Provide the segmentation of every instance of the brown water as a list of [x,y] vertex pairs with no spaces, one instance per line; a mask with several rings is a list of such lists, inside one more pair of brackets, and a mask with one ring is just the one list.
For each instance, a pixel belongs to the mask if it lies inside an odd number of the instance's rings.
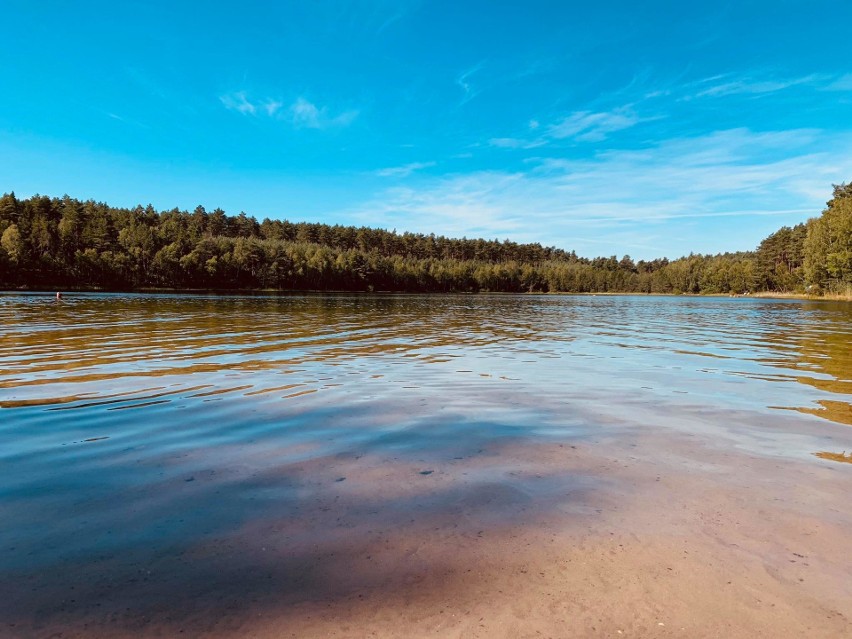
[[627,448],[639,432],[709,437],[721,447],[771,459],[834,465],[843,448],[852,419],[852,304],[717,298],[522,296],[245,296],[78,294],[57,302],[47,295],[4,294],[0,304],[0,619],[10,636],[36,636],[49,626],[144,628],[154,619],[176,627],[194,615],[238,619],[272,591],[287,604],[335,599],[375,587],[364,564],[382,541],[422,523],[436,532],[462,524],[472,537],[495,526],[523,526],[534,512],[556,508],[580,517],[600,511],[593,496],[608,485],[604,471],[579,465],[543,472],[529,451],[550,447]]

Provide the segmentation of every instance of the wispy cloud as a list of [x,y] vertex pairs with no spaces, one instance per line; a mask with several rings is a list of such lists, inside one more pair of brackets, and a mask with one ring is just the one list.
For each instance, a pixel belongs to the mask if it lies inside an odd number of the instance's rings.
[[271,99],[262,104],[263,108],[268,116],[273,117],[276,115],[283,105],[283,102],[276,100]]
[[[645,149],[608,151],[583,160],[541,157],[528,162],[528,168],[517,171],[481,171],[433,178],[416,187],[386,189],[349,215],[364,222],[413,231],[436,232],[458,236],[510,237],[522,241],[536,241],[594,254],[606,245],[613,253],[632,242],[644,257],[682,254],[691,250],[735,250],[753,248],[765,234],[764,228],[797,221],[820,212],[831,185],[852,175],[852,137],[832,139],[819,131],[803,130],[760,133],[738,128],[695,137],[670,139]],[[701,218],[729,218],[733,234],[726,244],[704,233],[689,238],[679,235]],[[738,226],[748,219],[768,222]]]
[[836,79],[824,87],[825,90],[834,91],[852,91],[852,74],[846,74]]
[[581,111],[574,113],[558,122],[551,125],[548,130],[548,136],[555,139],[572,138],[581,141],[599,141],[605,139],[610,133],[632,127],[640,121],[639,117],[629,109],[625,108],[614,111],[593,113],[588,111]]
[[462,106],[477,96],[479,92],[473,85],[470,79],[484,67],[484,61],[477,64],[463,72],[456,78],[456,84],[461,88],[463,95],[461,102]]
[[127,117],[119,115],[115,113],[101,110],[97,108],[97,110],[105,115],[109,118],[116,121],[120,122],[124,124],[146,129],[152,128],[148,125]]
[[542,137],[531,139],[504,137],[499,138],[491,138],[488,142],[491,146],[499,148],[524,149],[531,149],[545,145],[548,140]]
[[[679,86],[666,89],[664,95],[679,95],[678,99],[684,101],[735,96],[744,96],[761,97],[780,93],[796,87],[802,89],[806,88],[815,91],[852,91],[852,74],[841,75],[816,73],[795,77],[773,77],[769,74],[752,73],[743,75],[718,75],[689,82]],[[657,97],[650,94],[645,97]]]
[[406,14],[407,7],[398,11],[388,16],[379,26],[376,31],[377,34],[381,34],[392,25],[398,21]]
[[631,129],[644,123],[664,119],[675,113],[677,103],[699,100],[720,100],[728,98],[773,96],[795,88],[810,91],[852,91],[852,74],[838,75],[816,73],[794,77],[778,77],[755,72],[741,75],[720,74],[695,80],[648,86],[648,74],[638,74],[627,86],[595,101],[623,105],[600,109],[600,104],[576,110],[546,123],[536,118],[529,120],[526,133],[507,136],[496,136],[489,139],[488,144],[493,147],[512,149],[534,149],[562,140],[577,142],[599,142],[615,137],[617,133]]
[[544,146],[556,140],[572,140],[578,142],[598,142],[606,139],[613,133],[634,127],[641,122],[658,118],[654,117],[641,118],[631,107],[622,107],[609,111],[600,111],[580,110],[563,117],[548,125],[543,125],[535,119],[528,121],[528,128],[531,135],[526,137],[495,137],[488,141],[490,145],[498,148],[531,149]]
[[432,161],[428,162],[413,162],[400,166],[381,169],[375,172],[376,175],[380,177],[393,177],[397,178],[402,177],[406,177],[417,171],[434,166],[436,163]]
[[251,102],[244,91],[241,91],[223,95],[219,99],[226,109],[235,111],[247,115],[254,115],[258,109],[257,105]]
[[627,87],[615,93],[622,101],[639,110],[647,109],[649,105],[659,106],[668,102],[669,108],[675,108],[678,102],[701,100],[720,100],[728,98],[747,98],[775,97],[785,94],[800,96],[805,92],[828,91],[852,91],[852,74],[841,75],[828,73],[813,73],[796,76],[782,76],[766,70],[751,70],[738,73],[726,73],[688,80],[681,78],[676,81],[655,81],[647,74],[640,74]]
[[320,107],[300,96],[289,108],[289,115],[292,122],[296,127],[303,128],[322,129],[344,127],[352,123],[358,115],[358,111],[347,111],[332,115],[326,107]]
[[776,80],[770,79],[759,80],[753,79],[738,79],[713,85],[699,91],[690,97],[700,98],[705,97],[717,97],[741,94],[749,94],[756,95],[774,93],[788,89],[796,86],[813,84],[817,81],[825,78],[815,74],[801,77]]
[[285,110],[285,104],[282,100],[270,97],[253,99],[244,91],[238,91],[220,96],[219,100],[226,109],[235,111],[246,116],[264,116],[269,118],[289,121],[295,128],[327,129],[347,126],[353,122],[358,115],[358,111],[354,110],[344,111],[334,114],[326,107],[320,107],[300,96]]

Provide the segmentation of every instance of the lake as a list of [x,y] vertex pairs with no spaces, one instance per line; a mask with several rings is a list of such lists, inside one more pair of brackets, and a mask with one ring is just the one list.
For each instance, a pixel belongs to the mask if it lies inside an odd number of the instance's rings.
[[[727,633],[800,629],[811,636],[838,636],[852,617],[849,492],[852,472],[842,453],[852,451],[852,303],[738,298],[469,295],[263,295],[69,294],[60,302],[45,294],[0,294],[0,632],[10,636],[232,636],[365,636],[368,632],[472,636],[572,629],[592,633],[710,629]],[[726,618],[742,621],[733,629],[689,591],[717,587]],[[676,556],[682,565],[659,568]]]

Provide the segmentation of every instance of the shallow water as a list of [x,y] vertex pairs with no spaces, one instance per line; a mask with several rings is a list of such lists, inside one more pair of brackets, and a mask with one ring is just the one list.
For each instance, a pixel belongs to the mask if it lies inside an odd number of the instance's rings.
[[[27,610],[26,618],[57,619],[90,613],[111,600],[114,609],[134,599],[187,602],[182,574],[211,548],[229,548],[250,533],[260,540],[283,535],[301,554],[275,576],[308,599],[318,594],[305,583],[310,543],[328,548],[334,537],[393,529],[415,512],[437,519],[462,513],[477,525],[521,517],[536,500],[589,491],[606,478],[570,470],[544,477],[517,450],[544,443],[624,445],[633,429],[661,429],[717,435],[728,446],[759,454],[832,463],[812,455],[831,449],[832,434],[852,423],[852,304],[754,299],[574,296],[248,296],[75,294],[58,303],[45,294],[0,295],[0,588],[8,596],[0,612]],[[258,584],[231,577],[234,607]],[[192,587],[227,587],[205,572],[193,576]],[[243,559],[255,571],[267,568],[262,556]],[[150,566],[156,566],[168,576],[152,585]],[[239,574],[241,561],[234,550],[227,567]],[[581,512],[588,506],[578,499],[562,506]],[[345,513],[336,504],[341,495],[348,499]]]

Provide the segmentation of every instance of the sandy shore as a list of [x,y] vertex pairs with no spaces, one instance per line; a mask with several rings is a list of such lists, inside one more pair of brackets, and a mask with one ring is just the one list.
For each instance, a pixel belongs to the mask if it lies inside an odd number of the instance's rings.
[[[1,635],[11,637],[585,637],[852,637],[852,510],[849,506],[852,466],[803,454],[799,458],[755,451],[736,439],[662,428],[623,430],[594,438],[507,441],[439,461],[352,454],[308,461],[286,471],[302,498],[295,505],[271,494],[267,518],[249,520],[238,531],[177,551],[161,546],[146,557],[106,555],[94,562],[67,561],[59,575],[32,574],[13,583],[4,580],[0,594]],[[834,448],[852,450],[852,431],[826,424]],[[259,499],[281,481],[272,477],[258,482]]]

